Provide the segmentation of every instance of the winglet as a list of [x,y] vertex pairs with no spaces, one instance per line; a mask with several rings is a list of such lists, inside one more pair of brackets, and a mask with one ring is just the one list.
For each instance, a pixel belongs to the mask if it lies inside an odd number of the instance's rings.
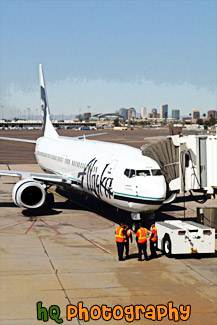
[[39,64],[39,74],[40,84],[41,100],[42,118],[43,130],[44,136],[52,138],[57,138],[58,136],[58,135],[53,125],[52,124],[50,116],[50,112],[47,98],[45,82],[43,74],[42,65],[43,64]]

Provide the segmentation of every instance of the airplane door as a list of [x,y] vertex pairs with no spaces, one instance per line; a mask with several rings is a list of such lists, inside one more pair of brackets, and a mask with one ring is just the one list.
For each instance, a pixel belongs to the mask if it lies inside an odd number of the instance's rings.
[[128,176],[124,178],[126,179],[125,180],[124,185],[124,190],[125,194],[136,196],[138,196],[138,187],[135,183],[135,170],[127,170],[125,176]]

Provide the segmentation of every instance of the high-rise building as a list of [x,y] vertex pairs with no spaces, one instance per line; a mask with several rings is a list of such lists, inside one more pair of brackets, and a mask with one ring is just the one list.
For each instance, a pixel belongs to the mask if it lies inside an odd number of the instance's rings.
[[192,109],[192,119],[196,119],[195,120],[200,118],[200,110],[195,108],[196,109]]
[[136,117],[136,112],[135,108],[131,108],[129,109],[128,110],[128,120],[135,119]]
[[168,118],[168,104],[161,104],[160,107],[160,118],[165,118],[163,119]]
[[157,110],[158,109],[154,108],[152,110],[152,116],[153,118],[157,118]]
[[127,113],[128,110],[124,108],[120,108],[122,109],[119,109],[119,114],[124,117],[122,118],[126,121],[128,118],[128,111]]
[[144,119],[148,117],[148,108],[147,107],[143,107],[142,105],[141,110],[141,118]]
[[207,117],[208,119],[212,116],[211,115],[215,118],[217,118],[217,110],[209,110],[207,113]]
[[179,120],[180,118],[180,110],[172,110],[172,118],[176,120]]
[[84,120],[89,120],[90,116],[91,118],[91,113],[90,112],[86,112],[82,115],[84,115]]

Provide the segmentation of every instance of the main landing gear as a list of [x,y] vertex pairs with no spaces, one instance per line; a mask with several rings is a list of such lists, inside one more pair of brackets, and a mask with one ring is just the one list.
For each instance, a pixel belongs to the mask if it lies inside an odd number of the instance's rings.
[[51,193],[47,192],[46,199],[45,203],[48,208],[52,209],[54,205],[54,197],[53,193]]

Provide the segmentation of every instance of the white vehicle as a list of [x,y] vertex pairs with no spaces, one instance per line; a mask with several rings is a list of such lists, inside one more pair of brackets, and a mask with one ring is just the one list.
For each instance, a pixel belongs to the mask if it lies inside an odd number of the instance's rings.
[[[26,208],[37,208],[42,206],[50,194],[47,194],[47,190],[52,184],[63,188],[67,190],[73,189],[86,192],[114,206],[134,213],[150,211],[155,211],[163,204],[166,199],[166,183],[159,166],[155,161],[148,157],[142,155],[141,150],[125,145],[99,141],[87,140],[86,138],[93,135],[81,136],[71,138],[67,137],[59,136],[51,122],[42,68],[39,64],[39,71],[41,95],[41,105],[43,116],[43,136],[35,140],[18,139],[1,137],[3,139],[35,143],[35,155],[38,163],[45,173],[38,173],[0,170],[0,175],[7,176],[16,176],[21,179],[14,187],[12,195],[14,203],[18,206]],[[100,135],[104,133],[94,134],[95,135]]]
[[156,222],[155,225],[157,229],[157,234],[158,238],[157,243],[157,249],[162,250],[167,257],[171,257],[171,255],[178,254],[183,254],[198,253],[209,254],[215,252],[215,229],[206,226],[192,221],[171,220],[167,220],[163,222]]

